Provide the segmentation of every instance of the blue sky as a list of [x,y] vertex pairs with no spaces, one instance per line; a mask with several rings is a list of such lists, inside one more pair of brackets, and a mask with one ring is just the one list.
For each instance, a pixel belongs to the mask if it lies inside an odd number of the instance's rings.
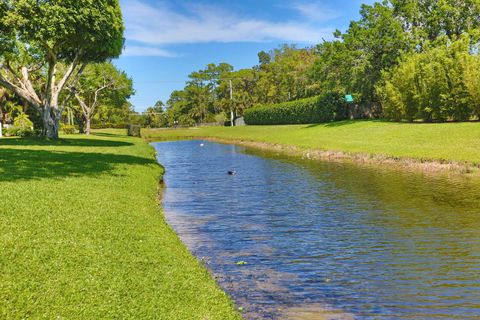
[[253,66],[258,63],[257,53],[262,50],[268,51],[284,43],[293,43],[301,47],[310,46],[332,38],[332,33],[335,29],[346,30],[350,21],[358,18],[361,3],[371,4],[375,0],[289,0],[244,0],[240,1],[226,0],[203,1],[161,0],[121,0],[126,29],[126,45],[123,55],[114,62],[121,69],[125,71],[133,78],[136,94],[131,100],[137,111],[141,112],[159,100],[166,101],[173,90],[182,89],[190,72],[201,69],[209,63],[227,62],[239,69]]

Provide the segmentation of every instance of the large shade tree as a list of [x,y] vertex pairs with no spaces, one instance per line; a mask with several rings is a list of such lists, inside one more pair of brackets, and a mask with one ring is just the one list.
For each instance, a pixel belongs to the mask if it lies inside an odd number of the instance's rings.
[[114,108],[120,108],[126,103],[128,98],[134,93],[133,86],[133,81],[128,77],[126,73],[117,69],[111,62],[106,63],[101,63],[91,64],[86,67],[79,79],[68,88],[71,94],[73,94],[83,117],[85,132],[88,136],[91,132],[91,123],[92,119],[96,114],[100,105],[105,105]]
[[123,37],[124,29],[120,6],[118,0],[0,0],[0,85],[10,90],[40,112],[43,120],[43,132],[46,137],[57,138],[61,115],[66,103],[73,96],[64,90],[68,82],[75,82],[87,64],[94,62],[102,62],[108,59],[118,57],[122,50],[124,41]]

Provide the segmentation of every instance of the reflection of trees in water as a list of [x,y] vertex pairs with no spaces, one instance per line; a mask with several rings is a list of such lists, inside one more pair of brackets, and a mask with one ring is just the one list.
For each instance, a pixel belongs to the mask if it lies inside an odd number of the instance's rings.
[[[297,306],[307,311],[317,306],[332,305],[339,309],[356,312],[359,316],[370,314],[387,316],[393,312],[408,316],[420,311],[426,314],[442,306],[452,307],[448,311],[451,316],[456,313],[454,303],[467,305],[477,296],[467,287],[476,283],[476,268],[479,264],[479,243],[477,210],[480,206],[474,195],[480,188],[475,182],[448,179],[444,177],[425,177],[420,174],[347,164],[300,160],[271,153],[229,146],[221,147],[217,146],[205,153],[196,163],[195,157],[189,158],[195,167],[202,163],[207,166],[204,172],[216,171],[224,162],[240,164],[235,179],[224,179],[222,174],[195,184],[185,181],[190,202],[182,196],[183,209],[189,212],[182,222],[197,237],[189,240],[195,249],[190,248],[214,273],[218,281],[247,312],[247,318],[275,318],[281,314],[278,308]],[[459,296],[459,301],[452,302],[446,295]],[[195,207],[196,201],[206,201],[201,207]],[[205,197],[205,191],[217,190]],[[240,261],[247,261],[246,265],[236,265]],[[462,278],[465,287],[457,285]],[[220,162],[212,162],[216,157],[221,157]],[[400,309],[408,305],[413,307],[408,310]],[[206,174],[199,171],[199,180]]]

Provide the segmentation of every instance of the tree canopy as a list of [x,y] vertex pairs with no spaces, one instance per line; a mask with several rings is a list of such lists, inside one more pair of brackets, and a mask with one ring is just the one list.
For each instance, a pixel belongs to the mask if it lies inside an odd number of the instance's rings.
[[122,50],[124,41],[123,36],[124,29],[120,7],[118,0],[1,0],[0,8],[0,84],[13,92],[39,111],[42,115],[45,135],[54,138],[58,137],[58,127],[63,109],[70,96],[62,93],[68,82],[77,80],[87,63],[102,62],[108,59],[118,57]]

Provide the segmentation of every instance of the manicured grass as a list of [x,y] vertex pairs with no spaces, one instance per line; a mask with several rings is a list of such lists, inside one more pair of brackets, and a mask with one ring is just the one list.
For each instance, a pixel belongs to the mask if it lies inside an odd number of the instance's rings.
[[188,251],[165,221],[157,200],[157,190],[163,170],[155,161],[153,148],[140,139],[118,135],[119,131],[104,131],[89,138],[82,136],[69,136],[56,143],[33,139],[0,139],[0,249],[0,319],[235,319],[239,318],[229,298],[217,286],[206,270]]
[[480,164],[480,123],[411,124],[376,121],[345,121],[326,124],[310,125],[265,126],[227,127],[211,127],[195,129],[173,129],[165,130],[159,129],[143,130],[144,137],[152,141],[172,139],[186,137],[210,137],[223,139],[242,140],[271,143],[310,149],[315,149],[353,153],[362,153],[404,158],[409,158],[429,160],[447,160]]

